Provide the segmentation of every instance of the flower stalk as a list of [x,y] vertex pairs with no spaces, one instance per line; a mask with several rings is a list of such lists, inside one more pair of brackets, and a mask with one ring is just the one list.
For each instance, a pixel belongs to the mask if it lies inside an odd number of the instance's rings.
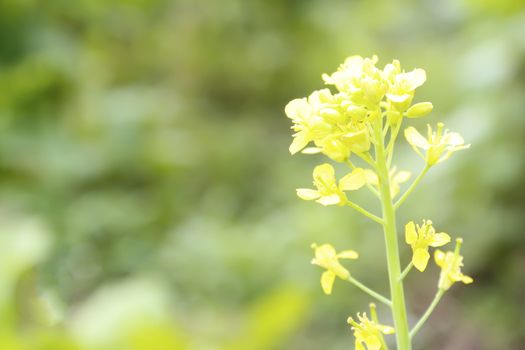
[[391,198],[390,181],[387,165],[387,156],[385,152],[383,140],[380,131],[383,128],[379,124],[375,129],[375,138],[376,142],[375,147],[376,154],[377,174],[379,179],[381,202],[384,223],[383,228],[386,246],[387,264],[390,289],[392,304],[392,311],[396,332],[396,337],[397,349],[411,350],[411,346],[405,301],[403,283],[399,281],[401,274],[401,270],[397,235],[395,211]]
[[[357,319],[347,318],[353,330],[356,350],[389,350],[383,335],[395,334],[397,350],[411,350],[413,338],[427,320],[447,290],[456,282],[471,283],[473,278],[462,274],[463,258],[460,254],[462,240],[457,238],[455,251],[434,250],[435,264],[441,268],[436,295],[428,308],[411,330],[408,323],[407,308],[404,291],[404,279],[414,266],[418,272],[424,272],[430,259],[430,249],[444,246],[450,242],[450,236],[444,232],[436,232],[431,220],[424,220],[421,226],[410,220],[405,226],[405,240],[412,252],[412,257],[405,269],[401,270],[399,235],[397,230],[396,211],[406,200],[433,166],[447,160],[454,152],[468,148],[459,134],[445,129],[443,123],[438,123],[437,128],[427,127],[427,137],[423,136],[412,126],[404,130],[405,139],[425,162],[425,167],[399,199],[395,200],[401,188],[401,184],[409,180],[411,174],[392,166],[395,144],[405,119],[422,117],[431,112],[434,106],[429,102],[412,103],[416,89],[426,81],[426,72],[420,68],[406,73],[396,59],[381,70],[376,67],[377,57],[367,58],[352,55],[331,75],[324,74],[323,78],[326,84],[335,86],[338,92],[334,94],[329,88],[316,91],[306,98],[292,100],[284,110],[293,123],[294,139],[289,149],[292,154],[300,152],[308,154],[322,153],[333,161],[348,165],[350,172],[339,178],[333,166],[327,163],[316,166],[313,172],[313,188],[299,188],[296,193],[301,199],[314,201],[324,206],[348,206],[382,226],[385,246],[390,295],[389,299],[371,289],[353,277],[340,260],[358,260],[358,253],[352,250],[337,251],[331,244],[311,245],[315,250],[315,257],[311,262],[326,270],[321,275],[321,287],[325,294],[330,295],[336,278],[349,282],[378,301],[388,306],[391,311],[395,327],[382,325],[379,321],[375,305],[370,304],[371,320],[364,314],[357,313]],[[381,216],[373,214],[351,199],[352,191],[356,191],[366,186],[381,204]],[[361,168],[352,161],[357,156],[366,168]]]

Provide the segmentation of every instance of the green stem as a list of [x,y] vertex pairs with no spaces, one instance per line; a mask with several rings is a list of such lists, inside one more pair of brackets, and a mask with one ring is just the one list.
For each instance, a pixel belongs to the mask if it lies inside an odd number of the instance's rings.
[[380,186],[381,202],[384,223],[383,227],[385,236],[388,270],[389,280],[391,296],[393,317],[396,331],[396,341],[398,350],[411,350],[411,342],[409,332],[406,310],[403,283],[399,279],[401,272],[400,262],[398,248],[398,241],[396,229],[396,224],[395,211],[391,196],[389,173],[387,167],[387,158],[381,133],[381,120],[378,120],[376,127],[374,128],[377,171]]
[[[377,323],[375,324],[377,325],[379,324],[379,320],[377,315],[376,306],[374,303],[370,303],[369,307],[370,307],[371,318],[373,322]],[[381,342],[382,350],[388,350],[388,347],[384,339],[383,334],[382,332],[378,332],[380,341]]]
[[395,142],[397,138],[400,128],[402,124],[402,119],[400,119],[396,126],[392,129],[390,137],[389,143],[386,150],[387,156],[387,167],[390,168],[393,156],[394,146],[395,148]]
[[391,307],[392,305],[391,301],[385,297],[369,288],[351,276],[349,276],[347,280],[363,291],[379,301],[388,306]]
[[347,201],[347,205],[351,207],[367,217],[380,224],[383,225],[383,220],[379,217],[371,213],[357,204],[353,202],[349,201]]
[[410,332],[410,337],[413,338],[414,336],[419,330],[425,322],[429,317],[437,305],[444,294],[446,290],[440,289],[439,288],[432,302],[423,315],[417,323]]
[[419,183],[430,168],[430,166],[426,165],[424,169],[422,171],[407,190],[405,192],[397,201],[394,206],[395,209],[399,208],[401,205],[407,198]]
[[376,164],[372,158],[369,153],[354,153],[358,156],[375,169],[377,168]]
[[404,269],[399,278],[399,281],[403,281],[406,276],[411,270],[413,266],[413,264],[411,261],[405,269]]

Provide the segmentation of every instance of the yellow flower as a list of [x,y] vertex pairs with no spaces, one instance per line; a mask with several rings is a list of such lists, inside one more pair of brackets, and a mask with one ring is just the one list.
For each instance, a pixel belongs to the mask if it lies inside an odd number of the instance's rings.
[[386,334],[392,334],[396,332],[393,327],[382,325],[368,319],[365,312],[363,315],[357,314],[359,322],[354,321],[352,317],[348,318],[347,322],[352,325],[352,329],[354,333],[355,341],[355,350],[381,350],[381,333]]
[[[423,137],[415,128],[410,127],[405,130],[405,137],[408,142],[413,148],[426,162],[430,166],[443,161],[449,158],[453,152],[464,149],[469,148],[471,145],[465,145],[463,139],[460,134],[454,132],[450,132],[447,130],[443,131],[444,124],[438,122],[437,131],[432,133],[432,129],[429,124],[427,138]],[[418,148],[425,150],[426,154],[424,155],[420,152]]]
[[315,258],[310,262],[327,270],[321,275],[321,285],[325,294],[330,295],[332,291],[332,289],[336,276],[345,280],[350,276],[350,272],[339,263],[339,259],[358,259],[358,253],[352,250],[347,250],[337,253],[334,247],[329,244],[325,244],[318,246],[313,243],[311,247],[315,250]]
[[442,268],[438,284],[438,289],[447,290],[456,282],[462,282],[466,284],[471,284],[474,280],[470,277],[462,274],[461,269],[463,265],[463,257],[459,254],[462,242],[461,238],[456,239],[456,247],[454,252],[443,252],[440,250],[436,250],[434,257],[437,265]]
[[[351,152],[360,152],[367,151],[370,147],[369,132],[364,121],[368,112],[366,109],[357,107],[349,102],[347,96],[343,94],[333,95],[327,88],[313,92],[308,98],[297,99],[290,101],[285,108],[285,114],[293,121],[294,139],[289,149],[292,155],[304,149],[303,153],[313,154],[322,152],[336,161],[342,162],[349,158]],[[305,148],[313,140],[315,147]]]
[[313,184],[318,190],[301,188],[297,190],[297,195],[304,200],[315,200],[319,203],[325,206],[330,205],[345,205],[347,202],[347,198],[344,191],[357,190],[366,184],[366,178],[363,169],[359,168],[354,169],[352,172],[346,175],[337,183],[335,176],[335,171],[332,165],[325,163],[315,167],[313,173]]
[[340,66],[336,72],[331,75],[323,74],[322,77],[326,84],[335,85],[338,90],[346,94],[352,103],[362,106],[366,106],[371,109],[377,106],[387,91],[388,86],[382,75],[382,71],[374,66],[379,58],[375,55],[371,58],[364,58],[360,56],[351,56],[346,59],[344,63]]
[[333,127],[323,119],[318,113],[319,106],[311,102],[317,102],[316,98],[312,98],[313,93],[308,99],[304,98],[291,100],[286,106],[285,111],[286,115],[292,120],[293,124],[292,128],[295,132],[293,141],[289,148],[290,154],[295,154],[304,148],[310,142],[316,139],[324,137],[330,134]]
[[349,158],[352,152],[361,152],[368,151],[371,145],[368,130],[365,125],[361,123],[361,125],[355,126],[350,124],[343,126],[339,125],[338,127],[340,131],[329,136],[321,140],[315,141],[316,147],[305,149],[304,153],[319,153],[321,152],[337,162],[344,162]]
[[403,112],[409,108],[415,93],[415,89],[423,85],[426,80],[426,72],[422,69],[415,69],[410,72],[399,72],[399,61],[394,61],[393,68],[387,65],[384,70],[388,73],[384,73],[388,78],[390,82],[388,92],[385,94],[388,100],[398,111]]
[[419,271],[423,272],[427,266],[430,256],[428,252],[428,247],[437,247],[442,246],[450,242],[450,236],[444,232],[436,233],[431,220],[423,220],[423,224],[420,226],[411,221],[405,226],[405,233],[406,243],[410,245],[413,252],[412,263]]
[[[391,197],[393,198],[399,193],[400,189],[400,184],[401,184],[409,180],[412,174],[408,171],[397,171],[397,167],[393,167],[389,172],[390,182],[390,187]],[[367,183],[378,188],[379,184],[377,174],[373,170],[369,169],[364,169],[367,180]]]

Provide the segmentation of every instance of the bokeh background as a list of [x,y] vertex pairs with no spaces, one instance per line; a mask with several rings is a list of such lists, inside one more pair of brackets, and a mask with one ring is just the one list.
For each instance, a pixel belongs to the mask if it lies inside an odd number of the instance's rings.
[[[351,264],[353,275],[387,295],[383,238],[378,226],[348,209],[327,208],[295,198],[295,188],[309,186],[313,167],[325,160],[317,156],[289,156],[290,124],[283,112],[285,103],[322,87],[321,72],[332,73],[348,54],[379,55],[381,66],[398,57],[407,71],[419,66],[427,71],[428,81],[418,92],[416,101],[433,101],[435,108],[430,116],[414,123],[421,131],[427,122],[444,121],[452,130],[459,131],[472,146],[431,171],[400,212],[399,227],[409,220],[433,219],[436,228],[464,238],[465,272],[476,279],[472,286],[457,285],[448,293],[415,342],[415,349],[525,349],[525,9],[523,0],[364,1],[190,0],[4,0],[0,2],[0,349],[13,350],[193,350],[352,349],[353,339],[346,317],[365,310],[370,298],[338,280],[331,298],[322,294],[319,282],[321,270],[310,265],[312,242],[330,242],[340,249],[351,248],[361,252],[361,259]],[[415,322],[434,295],[438,270],[433,266],[426,274],[413,273],[406,279],[411,321]],[[399,146],[396,162],[400,168],[418,172],[424,164],[406,145]],[[355,199],[375,211],[378,207],[365,192]],[[391,323],[387,310],[379,308],[382,323]],[[409,259],[407,248],[403,250],[403,262]]]

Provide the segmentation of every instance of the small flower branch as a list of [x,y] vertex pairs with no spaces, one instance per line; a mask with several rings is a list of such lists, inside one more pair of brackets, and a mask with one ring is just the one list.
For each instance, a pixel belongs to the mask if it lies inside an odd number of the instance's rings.
[[363,291],[387,306],[391,307],[392,305],[391,301],[387,298],[369,288],[363,284],[353,277],[349,276],[347,280],[354,285]]
[[399,278],[399,282],[403,281],[405,277],[406,277],[411,270],[413,266],[413,264],[411,261],[407,266],[402,272]]
[[400,120],[395,127],[391,129],[391,131],[389,143],[386,150],[387,152],[387,164],[388,168],[390,168],[393,156],[395,144],[398,134],[402,124],[402,120]]
[[365,216],[376,222],[381,225],[385,224],[384,223],[383,220],[379,217],[371,213],[357,204],[351,201],[347,201],[347,205],[352,208],[359,212]]
[[397,201],[394,205],[394,209],[398,209],[408,197],[411,193],[417,186],[423,178],[430,168],[430,167],[431,166],[427,165],[425,167],[405,192]]
[[412,339],[429,317],[441,299],[445,292],[445,290],[443,289],[438,289],[438,290],[434,298],[429,306],[418,322],[416,324],[410,332],[410,336]]
[[377,167],[376,163],[369,153],[364,153],[360,152],[362,153],[354,153],[358,156],[368,164],[374,168],[375,169],[377,169]]

